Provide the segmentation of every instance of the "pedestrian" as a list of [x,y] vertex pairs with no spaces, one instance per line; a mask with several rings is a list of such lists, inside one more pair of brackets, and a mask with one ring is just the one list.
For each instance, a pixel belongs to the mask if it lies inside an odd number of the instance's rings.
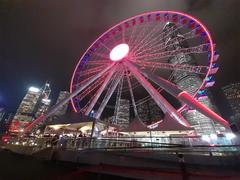
[[184,155],[182,154],[176,153],[178,158],[179,163],[182,175],[182,180],[188,180],[189,179],[188,176],[186,169],[186,163],[185,165]]

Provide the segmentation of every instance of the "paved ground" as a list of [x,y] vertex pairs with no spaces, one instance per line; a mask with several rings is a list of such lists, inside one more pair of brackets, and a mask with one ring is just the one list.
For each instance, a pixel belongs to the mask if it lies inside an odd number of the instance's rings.
[[[202,169],[198,167],[185,167],[185,169],[181,169],[180,164],[177,164],[179,167],[169,170],[165,168],[160,168],[156,169],[152,168],[134,168],[124,167],[116,165],[115,166],[111,165],[102,164],[89,166],[63,162],[55,161],[45,161],[33,158],[33,157],[16,154],[9,151],[0,149],[0,180],[13,180],[44,179],[87,179],[112,179],[116,180],[121,179],[150,179],[177,180],[181,179],[192,180],[211,180],[215,179],[238,180],[240,179],[240,173],[233,171],[235,173],[223,173],[226,172],[224,168],[214,169],[210,169],[206,170],[206,168]],[[161,160],[159,163],[163,163]]]
[[[43,161],[35,159],[31,157],[16,154],[9,151],[0,149],[0,180],[32,180],[32,179],[36,180],[61,179],[65,180],[72,179],[105,179],[112,179],[116,180],[125,179],[130,179],[118,176],[113,176],[109,174],[102,174],[98,172],[85,171],[87,167],[87,166],[57,162]],[[85,172],[79,173],[81,169]]]

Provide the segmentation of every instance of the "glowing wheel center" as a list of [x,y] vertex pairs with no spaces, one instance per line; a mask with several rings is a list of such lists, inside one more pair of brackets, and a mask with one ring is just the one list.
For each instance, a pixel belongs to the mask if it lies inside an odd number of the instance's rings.
[[123,43],[124,44],[120,44],[116,46],[111,50],[110,55],[110,59],[113,61],[119,61],[123,59],[128,53],[129,51],[129,47],[128,45]]

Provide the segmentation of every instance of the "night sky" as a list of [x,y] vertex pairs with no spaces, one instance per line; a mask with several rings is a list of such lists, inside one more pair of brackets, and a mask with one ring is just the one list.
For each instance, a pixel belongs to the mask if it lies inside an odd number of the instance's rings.
[[117,23],[127,18],[147,11],[158,10],[176,10],[185,12],[196,17],[206,25],[211,33],[214,41],[217,45],[220,55],[219,63],[221,68],[215,76],[216,82],[215,86],[211,88],[219,107],[223,109],[224,105],[219,98],[219,88],[231,82],[240,81],[240,58],[239,54],[240,48],[240,17],[239,13],[240,5],[240,0],[172,0],[170,1],[162,0],[81,0],[22,0],[0,0],[0,105],[6,107],[8,111],[14,112],[23,97],[27,91],[28,87],[33,86],[41,87],[49,79],[53,91],[52,98],[55,98],[60,90],[69,90],[70,79],[75,66],[79,58],[93,41],[106,30]]

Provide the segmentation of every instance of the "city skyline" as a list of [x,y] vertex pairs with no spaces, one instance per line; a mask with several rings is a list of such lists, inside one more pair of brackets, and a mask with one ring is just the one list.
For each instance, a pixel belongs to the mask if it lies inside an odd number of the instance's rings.
[[[238,19],[234,4],[224,2],[217,4],[216,1],[206,2],[193,2],[187,1],[174,4],[154,1],[148,4],[132,1],[131,9],[127,8],[127,2],[122,2],[113,4],[110,2],[107,3],[114,8],[110,10],[101,4],[95,4],[100,9],[91,16],[87,11],[90,7],[90,3],[83,4],[86,10],[86,12],[70,6],[65,9],[69,16],[64,17],[61,22],[57,21],[55,17],[61,16],[61,11],[64,3],[55,6],[55,4],[31,3],[2,3],[1,9],[2,28],[2,41],[0,42],[1,52],[1,59],[4,69],[0,72],[1,76],[0,97],[0,104],[5,106],[8,111],[14,111],[29,86],[40,86],[44,81],[49,80],[53,85],[53,98],[55,98],[60,90],[69,90],[70,80],[74,67],[81,55],[95,38],[113,24],[144,11],[143,5],[147,6],[148,10],[177,9],[191,14],[196,16],[204,22],[211,32],[214,42],[216,42],[220,55],[219,62],[220,69],[216,76],[216,85],[211,89],[215,97],[218,106],[222,107],[222,102],[219,102],[219,98],[218,89],[223,86],[232,82],[240,81],[238,74],[239,63],[237,60],[239,55],[233,51],[237,42],[237,33],[235,33],[236,28],[231,28],[236,25],[232,19],[236,16]],[[105,18],[100,18],[99,25],[95,25],[96,19],[96,13],[103,13]],[[51,11],[48,12],[49,18],[42,16],[42,8],[48,7]],[[233,8],[226,16],[219,11],[226,8]],[[86,23],[82,17],[89,16],[90,20]],[[113,10],[117,5],[119,7],[117,13]],[[120,12],[120,9],[126,9],[126,13]],[[208,9],[208,13],[206,14],[204,9]],[[41,31],[37,27],[44,27]],[[229,44],[227,49],[224,44]],[[18,32],[14,31],[18,26]],[[8,76],[9,72],[11,72],[11,76]],[[219,23],[220,20],[225,23]],[[19,66],[15,66],[19,62]],[[17,42],[13,47],[15,41]]]
[[0,179],[122,179],[240,179],[239,167],[240,135],[240,56],[238,52],[240,39],[239,26],[239,0],[178,0],[174,1],[154,0],[128,0],[114,1],[110,0],[68,1],[53,0],[49,1],[40,1],[2,0],[0,4],[0,150],[0,158],[4,165],[0,170]]

